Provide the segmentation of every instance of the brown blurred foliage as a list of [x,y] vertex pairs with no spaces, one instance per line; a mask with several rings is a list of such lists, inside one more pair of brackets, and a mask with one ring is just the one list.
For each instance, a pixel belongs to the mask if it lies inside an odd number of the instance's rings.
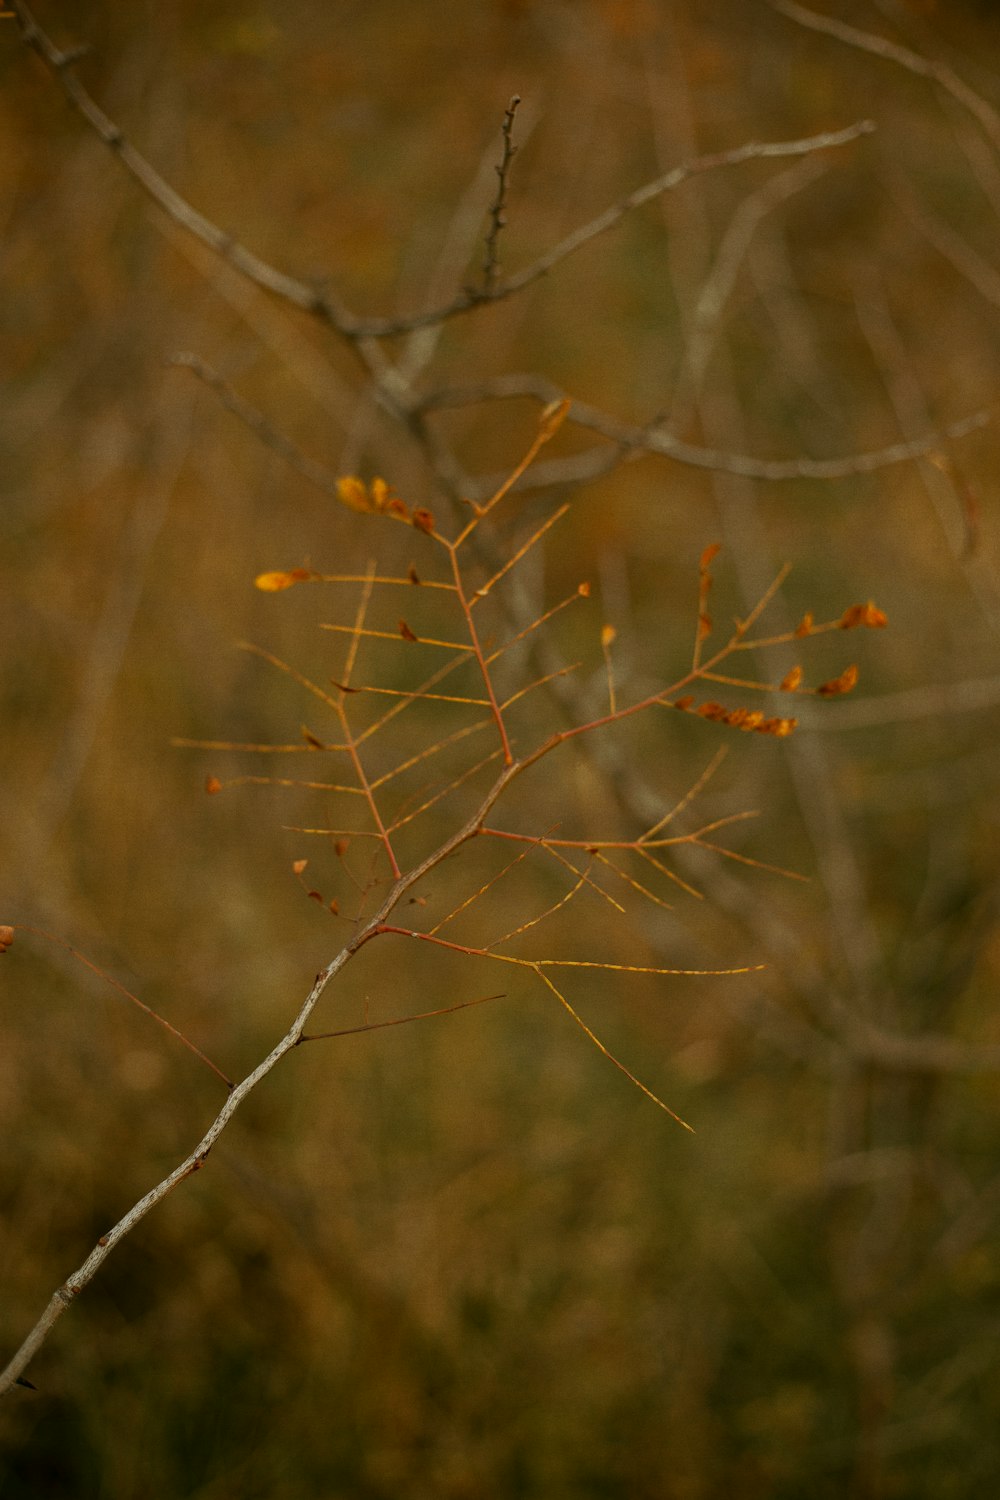
[[[707,814],[759,807],[734,850],[809,874],[808,885],[714,860],[691,869],[704,890],[628,941],[687,965],[768,961],[765,976],[582,987],[603,1038],[698,1128],[694,1139],[673,1128],[542,1000],[525,994],[434,1022],[303,1050],[254,1096],[203,1172],[146,1222],[74,1307],[0,1416],[8,1495],[469,1497],[968,1496],[1000,1476],[998,1219],[997,626],[996,428],[993,423],[909,461],[834,478],[773,481],[637,454],[572,493],[573,515],[531,585],[554,598],[592,577],[623,691],[674,671],[690,651],[701,551],[721,536],[712,616],[728,621],[789,561],[784,624],[874,597],[893,627],[856,645],[861,682],[848,699],[807,705],[795,737],[741,737],[701,802]],[[827,0],[827,13],[934,62],[933,76],[802,26],[762,1],[550,0],[122,5],[51,2],[38,18],[61,44],[90,43],[78,75],[110,116],[189,202],[269,262],[330,285],[358,315],[435,306],[479,274],[504,108],[522,95],[500,263],[511,272],[635,187],[696,154],[876,120],[875,134],[802,162],[756,162],[703,175],[637,212],[519,296],[385,348],[438,390],[530,371],[629,425],[661,418],[687,443],[759,459],[836,459],[910,440],[993,405],[1000,375],[1000,37],[988,6]],[[329,330],[254,289],[152,206],[0,19],[2,745],[0,751],[1,920],[36,923],[79,947],[239,1074],[271,1046],[337,935],[291,874],[301,805],[275,792],[203,795],[221,760],[170,747],[171,738],[280,739],[298,731],[296,695],[232,644],[250,638],[309,670],[326,652],[311,589],[266,596],[251,585],[263,569],[364,567],[385,524],[349,512],[284,463],[170,356],[193,350],[331,474],[384,475],[411,506],[447,507],[425,451],[373,399],[357,360]],[[22,936],[2,958],[0,1325],[10,1348],[92,1241],[187,1150],[217,1106],[217,1084],[64,950]],[[728,730],[666,714],[620,738],[614,789],[637,767],[665,805],[681,796]],[[464,964],[364,958],[333,1019],[376,1005],[425,1010],[484,985]],[[538,404],[522,399],[461,405],[431,418],[469,476],[503,472],[524,448]],[[846,644],[837,631],[817,646],[815,682],[844,673]],[[582,761],[571,774],[609,820],[626,816]],[[593,452],[593,432],[561,436],[560,460]]]

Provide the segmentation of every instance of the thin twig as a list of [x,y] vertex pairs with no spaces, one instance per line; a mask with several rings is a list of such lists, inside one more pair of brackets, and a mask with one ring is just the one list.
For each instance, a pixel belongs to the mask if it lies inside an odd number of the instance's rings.
[[270,422],[261,411],[237,393],[219,372],[196,355],[188,352],[178,352],[169,358],[169,365],[189,370],[215,393],[223,407],[238,418],[267,447],[277,454],[306,479],[328,495],[338,499],[337,476],[304,453],[296,444]]
[[490,208],[490,227],[486,239],[483,273],[484,290],[493,291],[499,275],[498,245],[500,235],[507,222],[506,213],[506,198],[511,166],[517,149],[512,137],[515,116],[522,99],[516,93],[511,98],[505,114],[502,128],[503,146],[501,161],[495,168],[497,179],[496,194]]

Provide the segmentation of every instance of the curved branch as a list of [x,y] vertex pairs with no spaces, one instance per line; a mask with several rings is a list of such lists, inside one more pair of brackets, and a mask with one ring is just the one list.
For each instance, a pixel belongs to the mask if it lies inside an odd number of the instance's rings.
[[[684,464],[759,480],[835,479],[868,473],[934,452],[947,441],[961,438],[990,424],[994,412],[986,408],[908,441],[892,444],[882,448],[831,459],[760,459],[753,456],[699,447],[680,440],[655,421],[646,427],[622,421],[580,400],[572,399],[567,419],[608,439],[620,451],[610,454],[604,448],[533,466],[531,482],[536,487],[600,477],[624,457],[650,452]],[[425,396],[416,408],[420,413],[496,400],[528,397],[543,405],[568,398],[556,384],[536,374],[513,374],[472,385],[441,390]]]
[[[713,153],[685,162],[632,192],[596,218],[579,227],[518,274],[501,281],[489,274],[485,286],[464,288],[452,301],[421,313],[391,318],[356,318],[320,285],[312,285],[281,271],[247,249],[191,205],[169,185],[104,112],[71,71],[82,50],[61,51],[37,23],[24,0],[10,0],[24,41],[36,52],[61,85],[67,98],[148,195],[174,220],[250,280],[302,310],[320,318],[353,344],[394,337],[438,324],[482,305],[502,300],[524,290],[587,243],[614,227],[632,210],[672,190],[694,175],[752,160],[802,156],[846,144],[875,130],[874,121],[861,120],[843,129],[791,141],[751,142],[730,150]],[[490,273],[497,268],[488,260]]]

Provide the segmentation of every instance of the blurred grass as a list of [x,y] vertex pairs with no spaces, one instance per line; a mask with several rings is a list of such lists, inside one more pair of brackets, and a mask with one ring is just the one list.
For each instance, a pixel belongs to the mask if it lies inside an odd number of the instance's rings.
[[[706,817],[755,806],[765,817],[739,848],[813,876],[807,888],[733,866],[700,872],[710,896],[617,939],[699,965],[770,961],[766,977],[579,985],[572,994],[609,1046],[698,1128],[693,1140],[669,1124],[533,989],[437,1022],[305,1048],[255,1095],[201,1173],[124,1243],[30,1369],[40,1395],[15,1392],[0,1413],[5,1500],[35,1495],[364,1496],[963,1496],[998,1477],[996,1078],[885,1068],[854,1059],[807,980],[888,1030],[996,1045],[996,701],[962,714],[932,690],[919,717],[895,719],[892,695],[998,674],[994,430],[947,448],[979,508],[971,537],[960,488],[924,463],[838,481],[747,485],[645,456],[581,491],[544,567],[549,598],[594,578],[596,609],[559,632],[568,657],[592,656],[596,620],[613,619],[625,685],[676,672],[689,653],[699,551],[723,538],[714,606],[721,621],[785,558],[789,617],[876,597],[893,629],[859,642],[863,695],[888,695],[881,723],[850,729],[851,702],[792,747],[741,739],[701,804]],[[427,302],[462,195],[496,158],[502,110],[513,91],[525,96],[502,261],[513,270],[628,190],[695,152],[835,128],[873,114],[878,133],[824,161],[825,173],[764,219],[743,262],[700,389],[684,381],[692,311],[734,214],[775,169],[760,163],[703,177],[591,245],[520,299],[457,320],[445,330],[432,372],[442,386],[533,369],[630,422],[675,410],[685,439],[765,457],[836,456],[880,446],[994,403],[998,308],[932,244],[927,222],[946,223],[987,262],[995,241],[996,157],[953,103],[908,73],[796,28],[765,6],[607,0],[194,6],[167,7],[46,5],[39,18],[61,43],[92,42],[80,74],[101,104],[182,193],[239,239],[293,274],[327,276],[357,312],[387,313]],[[267,791],[203,799],[202,779],[225,759],[169,748],[172,736],[266,740],[294,737],[303,711],[284,683],[232,648],[245,637],[303,665],[327,650],[312,589],[267,600],[250,587],[262,568],[362,566],[385,532],[338,509],[267,452],[168,357],[193,348],[330,469],[384,473],[412,504],[443,505],[418,455],[383,414],[361,408],[353,363],[322,331],[245,287],[149,208],[6,24],[0,40],[3,675],[0,781],[4,920],[33,922],[76,944],[238,1073],[281,1033],[338,932],[291,878],[290,802]],[[3,1334],[10,1348],[99,1233],[188,1149],[219,1103],[213,1080],[89,972],[26,934],[4,958],[0,1060]],[[991,101],[1000,93],[995,23],[975,7],[859,3],[834,13],[949,62]],[[329,1024],[351,1024],[368,995],[397,1014],[499,989],[494,972],[390,951],[351,976]],[[623,738],[667,805],[681,795],[719,743],[715,729],[676,717]],[[510,401],[439,417],[472,472],[503,470],[522,451],[534,414]],[[810,659],[817,678],[845,664],[839,636]],[[867,958],[844,952],[853,914],[869,929]],[[782,964],[778,927],[799,935],[799,955]]]

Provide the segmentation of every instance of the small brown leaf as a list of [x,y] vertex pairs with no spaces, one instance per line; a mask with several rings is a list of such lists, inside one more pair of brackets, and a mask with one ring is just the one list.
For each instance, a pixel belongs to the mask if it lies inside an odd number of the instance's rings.
[[222,791],[222,782],[216,777],[211,775],[206,778],[205,785],[205,792],[209,795],[215,795]]
[[0,954],[6,952],[12,945],[14,941],[15,930],[11,925],[4,924],[0,926]]
[[590,597],[591,589],[591,585],[589,581],[582,581],[578,586],[577,593],[579,597],[588,598]]
[[359,692],[361,689],[354,688],[347,684],[341,683],[331,677],[330,681],[340,691],[347,694],[353,694]]
[[346,839],[337,839],[334,844],[334,851],[338,857],[342,857],[346,853],[350,842]]
[[328,908],[333,915],[339,915],[339,904],[335,897],[328,902]]
[[822,684],[816,690],[818,695],[826,697],[840,696],[850,692],[856,684],[858,679],[858,668],[853,664],[848,666],[840,676]]
[[801,666],[794,666],[786,675],[782,680],[780,684],[780,690],[784,692],[793,692],[797,690],[801,683],[803,674]]
[[294,860],[292,868],[296,876],[301,876],[308,864],[308,859],[299,859],[295,861]]
[[432,514],[429,510],[422,508],[414,510],[411,518],[413,526],[420,531],[426,534],[432,533],[434,528],[434,519]]
[[686,711],[690,709],[694,701],[693,695],[685,695],[673,701],[673,705],[677,710]]
[[418,585],[422,582],[416,571],[415,567],[411,564],[408,569],[407,577],[412,584]]
[[807,612],[796,627],[794,633],[795,637],[802,638],[811,634],[814,623],[814,617],[812,612]]
[[307,892],[308,897],[320,904],[325,904],[322,895],[317,891],[312,889]]
[[705,547],[700,557],[699,564],[699,569],[701,573],[705,573],[714,559],[721,550],[722,543],[713,543]]
[[696,711],[701,716],[711,721],[718,721],[726,719],[728,712],[724,706],[714,701],[709,701],[700,705]]
[[404,640],[411,642],[416,642],[418,637],[409,626],[405,620],[401,618],[398,623],[400,634]]
[[302,737],[306,744],[312,748],[321,750],[325,748],[323,742],[304,725],[300,729]]

